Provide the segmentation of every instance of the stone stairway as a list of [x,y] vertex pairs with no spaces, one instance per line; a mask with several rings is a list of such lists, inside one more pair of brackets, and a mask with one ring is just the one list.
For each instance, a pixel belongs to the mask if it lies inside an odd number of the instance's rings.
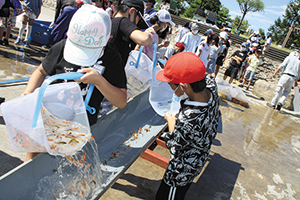
[[[289,54],[289,53],[279,49],[272,47],[271,47],[267,53],[266,51],[265,57],[269,58],[269,59],[278,61],[282,62]],[[221,30],[201,23],[198,23],[198,24],[200,28],[200,34],[204,34],[206,30],[211,29],[216,33],[220,33],[221,31]],[[172,20],[177,26],[180,25],[184,25],[185,22],[191,22],[191,20],[185,19],[175,15],[172,15]],[[235,44],[240,44],[244,42],[246,42],[247,39],[237,35],[233,34],[231,34],[231,39],[234,45]]]

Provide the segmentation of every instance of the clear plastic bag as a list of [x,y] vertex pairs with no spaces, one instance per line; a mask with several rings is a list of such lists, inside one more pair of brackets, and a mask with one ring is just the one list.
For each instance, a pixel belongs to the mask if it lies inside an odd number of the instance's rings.
[[52,81],[59,79],[68,79],[68,80],[81,78],[80,77],[84,74],[73,72],[53,76],[46,80],[41,87],[37,89],[32,93],[6,102],[1,105],[1,111],[8,131],[11,149],[17,152],[47,152],[52,155],[61,155],[65,154],[72,155],[82,148],[91,137],[90,128],[86,112],[85,104],[82,97],[79,85],[76,82],[56,84],[48,86]]
[[[161,70],[162,70],[159,65],[156,65],[159,60],[164,66],[165,62],[166,61],[159,59],[153,59],[153,65],[152,80],[150,88],[149,101],[152,107],[158,115],[164,116],[165,113],[170,111],[172,101],[173,93],[174,93],[168,83],[158,81],[155,77],[157,73]],[[156,58],[156,55],[157,47],[155,43],[153,43],[154,47],[154,53],[153,58]]]
[[232,86],[226,81],[219,77],[215,77],[217,78],[215,79],[218,87],[218,92],[222,94],[220,95],[227,99],[230,100],[231,100]]
[[127,62],[125,66],[125,73],[133,76],[137,79],[144,83],[150,83],[151,81],[152,75],[152,71],[153,63],[149,57],[145,54],[142,51],[144,47],[142,46],[140,49],[140,51],[136,51],[134,50],[130,52]]
[[233,98],[240,101],[241,102],[248,103],[249,101],[247,97],[241,89],[237,87],[232,87],[231,96]]

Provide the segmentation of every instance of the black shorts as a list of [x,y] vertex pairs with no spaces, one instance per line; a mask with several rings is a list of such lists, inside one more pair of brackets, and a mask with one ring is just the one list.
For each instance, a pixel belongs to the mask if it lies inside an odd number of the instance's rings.
[[237,77],[238,72],[240,68],[236,67],[235,67],[230,64],[228,68],[226,70],[224,74],[225,75],[231,77],[232,79],[236,79]]
[[223,60],[225,56],[220,56],[217,58],[216,65],[222,66],[223,64]]

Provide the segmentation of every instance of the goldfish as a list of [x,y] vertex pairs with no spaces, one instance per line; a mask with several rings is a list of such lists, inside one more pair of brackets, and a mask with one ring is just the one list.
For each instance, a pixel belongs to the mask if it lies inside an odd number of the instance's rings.
[[74,160],[75,159],[68,156],[65,154],[64,154],[67,159],[73,162]]
[[83,161],[86,162],[86,153],[83,158]]

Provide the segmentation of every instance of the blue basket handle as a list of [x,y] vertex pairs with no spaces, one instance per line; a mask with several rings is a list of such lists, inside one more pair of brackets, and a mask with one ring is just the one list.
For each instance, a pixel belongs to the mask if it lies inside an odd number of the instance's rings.
[[[156,61],[156,54],[157,54],[157,44],[154,42],[152,44],[154,45],[154,53],[153,53],[153,65],[154,65],[153,68],[155,68],[156,64],[157,61]],[[156,62],[155,62],[156,61]],[[154,63],[155,63],[155,64]]]
[[144,46],[141,46],[139,52],[139,53],[136,64],[135,68],[138,68],[138,66],[142,53]]
[[40,88],[38,95],[38,96],[34,113],[32,124],[32,128],[35,128],[37,124],[38,116],[39,118],[40,110],[44,93],[46,89],[49,85],[51,83],[56,80],[60,79],[73,80],[78,79],[84,75],[84,73],[76,72],[71,72],[69,73],[65,73],[59,74],[52,76],[45,80],[41,87]]
[[86,96],[85,101],[86,110],[88,110],[88,112],[92,115],[96,113],[96,109],[94,107],[90,107],[88,104],[90,100],[91,96],[95,86],[92,84],[91,84],[89,88],[88,92]]

